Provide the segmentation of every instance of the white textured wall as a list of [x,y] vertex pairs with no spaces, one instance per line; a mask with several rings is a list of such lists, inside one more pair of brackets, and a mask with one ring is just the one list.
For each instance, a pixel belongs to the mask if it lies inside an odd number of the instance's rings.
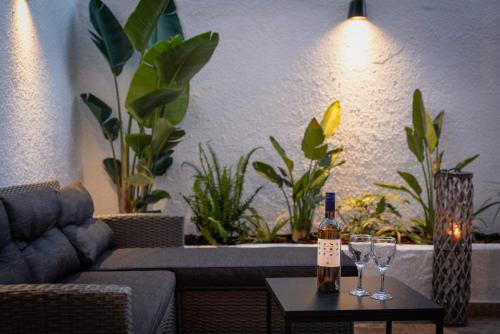
[[64,0],[39,1],[13,0],[3,0],[0,9],[0,98],[1,103],[0,120],[0,186],[40,181],[57,178],[64,183],[80,177],[80,154],[76,141],[79,134],[74,99],[74,80],[76,68],[74,48],[74,11],[74,1]]
[[[411,94],[416,87],[422,90],[428,108],[433,115],[443,109],[447,112],[442,145],[446,152],[445,167],[475,153],[482,155],[470,169],[474,174],[478,204],[499,187],[488,182],[500,182],[500,159],[498,155],[500,144],[500,64],[498,56],[500,52],[500,2],[493,0],[476,1],[472,0],[367,0],[370,23],[359,26],[345,23],[348,0],[243,0],[177,0],[179,14],[188,37],[211,29],[220,33],[220,44],[212,60],[193,81],[190,110],[182,125],[188,134],[176,151],[175,162],[168,176],[160,181],[175,197],[166,207],[167,214],[186,214],[186,207],[179,195],[190,193],[191,171],[180,167],[182,161],[196,161],[197,143],[210,141],[224,162],[231,162],[255,146],[263,146],[256,156],[260,159],[278,162],[267,139],[272,134],[282,143],[293,159],[301,158],[300,140],[305,126],[312,116],[320,116],[332,100],[340,99],[344,112],[341,128],[333,142],[345,146],[347,163],[336,171],[327,188],[338,192],[341,196],[354,195],[373,188],[372,183],[380,181],[397,182],[396,169],[418,171],[406,147],[403,127],[411,123]],[[83,179],[97,201],[97,210],[101,212],[116,211],[112,188],[99,163],[110,152],[93,119],[80,103],[84,118],[82,122]],[[87,0],[78,2],[79,21],[77,25],[79,90],[95,92],[110,103],[114,102],[111,77],[104,61],[88,38]],[[283,207],[280,195],[271,185],[267,185],[255,203],[258,209],[272,220]],[[123,23],[136,4],[135,0],[107,0],[109,4]],[[126,93],[128,81],[135,63],[131,62],[121,79],[122,96]],[[247,185],[249,189],[265,183],[250,170]]]

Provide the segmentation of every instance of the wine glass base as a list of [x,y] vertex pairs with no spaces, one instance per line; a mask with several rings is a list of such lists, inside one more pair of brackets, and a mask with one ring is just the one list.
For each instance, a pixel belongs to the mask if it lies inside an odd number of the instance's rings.
[[388,300],[394,299],[393,298],[393,296],[391,294],[384,292],[379,291],[371,295],[370,297],[374,299],[383,301]]
[[350,295],[356,296],[359,297],[369,296],[370,294],[369,292],[363,289],[355,289],[350,291]]

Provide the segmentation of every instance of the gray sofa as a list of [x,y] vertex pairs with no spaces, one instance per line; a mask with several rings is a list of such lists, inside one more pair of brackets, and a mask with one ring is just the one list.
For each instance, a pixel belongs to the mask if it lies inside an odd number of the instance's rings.
[[[247,248],[183,248],[183,218],[154,215],[117,215],[94,217],[91,197],[81,186],[73,185],[60,190],[57,182],[0,189],[0,332],[12,333],[265,333],[265,300],[264,277],[315,275],[315,249],[289,247],[255,249]],[[294,332],[311,333],[352,332],[352,323],[338,324],[297,325]],[[351,261],[343,256],[343,275],[356,275],[356,270]],[[273,333],[282,332],[282,323],[275,308]]]

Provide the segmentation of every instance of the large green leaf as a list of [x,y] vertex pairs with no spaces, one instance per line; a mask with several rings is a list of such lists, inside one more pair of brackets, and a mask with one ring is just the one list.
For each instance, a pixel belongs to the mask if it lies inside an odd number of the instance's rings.
[[110,116],[113,110],[104,102],[92,94],[81,94],[80,96],[85,104],[86,104],[97,120],[98,120],[99,124],[103,124]]
[[154,189],[150,194],[146,195],[143,199],[146,204],[153,204],[163,199],[170,199],[171,197],[169,193],[164,190],[158,189]]
[[314,117],[310,122],[308,126],[305,131],[302,143],[302,150],[308,159],[317,160],[322,158],[326,154],[328,149],[327,145],[322,145],[325,138],[324,133],[322,128]]
[[155,178],[145,173],[140,172],[132,175],[128,177],[128,182],[133,185],[138,186],[153,185],[155,182]]
[[[154,66],[155,59],[164,51],[182,42],[179,38],[172,38],[171,40],[158,42],[150,49],[146,53],[141,63],[134,74],[130,84],[125,103],[129,110],[132,102],[154,91],[159,88],[169,88],[169,85],[160,84],[159,78],[156,70]],[[189,84],[187,83],[176,88],[182,89],[181,95],[176,99],[168,104],[155,109],[145,120],[138,119],[145,127],[152,128],[154,121],[158,118],[166,118],[174,125],[180,123],[186,114],[189,100]],[[136,117],[133,110],[132,109],[133,116]]]
[[121,125],[120,121],[116,118],[112,118],[107,121],[101,125],[102,127],[103,134],[106,139],[111,141],[115,141],[118,138],[121,127]]
[[132,149],[134,152],[140,156],[142,156],[144,149],[150,145],[151,144],[152,136],[148,134],[138,133],[137,134],[131,133],[133,134],[128,134],[125,139],[127,143]]
[[477,158],[479,157],[479,154],[477,154],[464,160],[458,163],[455,167],[457,169],[461,170],[471,163],[472,162]]
[[413,127],[416,133],[420,138],[425,139],[425,109],[421,92],[417,89],[414,93],[413,98],[413,103],[412,101],[413,106],[412,111]]
[[285,151],[276,140],[273,136],[270,136],[270,140],[274,148],[277,152],[285,164],[291,175],[291,173],[293,169],[293,165],[294,165],[293,161],[289,159]]
[[92,40],[107,60],[112,72],[116,75],[119,75],[122,71],[123,67],[133,54],[133,49],[128,38],[123,29],[113,14],[106,5],[99,0],[91,0],[89,3],[89,13],[91,24],[93,25],[95,32],[91,32]]
[[411,191],[411,190],[404,186],[393,184],[379,183],[374,184],[379,187],[387,189],[400,191],[404,192],[408,194],[417,201],[425,208],[423,209],[427,209],[427,206],[425,205],[420,197]]
[[156,121],[153,128],[151,145],[154,156],[158,156],[165,152],[167,148],[167,143],[168,145],[170,135],[174,132],[175,128],[167,119],[161,118]]
[[156,29],[159,18],[164,12],[167,7],[169,0],[140,0],[134,11],[128,19],[124,29],[130,40],[134,48],[142,54],[146,48],[154,30]]
[[420,195],[422,193],[422,189],[417,179],[411,174],[407,172],[404,172],[398,171],[398,173],[403,180],[414,190],[416,194]]
[[184,118],[187,112],[189,103],[189,83],[185,83],[183,86],[183,90],[179,97],[172,102],[165,105],[160,108],[158,108],[147,117],[144,122],[144,126],[151,128],[156,120],[156,119],[161,118],[165,118],[169,120],[173,125],[179,124]]
[[207,32],[196,36],[186,41],[167,50],[156,59],[155,64],[162,83],[167,84],[187,82],[207,64],[215,50],[219,41],[219,37],[218,33],[212,32]]
[[412,113],[414,129],[417,136],[424,140],[431,153],[434,151],[438,143],[437,137],[432,120],[430,116],[425,109],[421,92],[417,89],[414,93],[413,100],[413,111]]
[[254,170],[261,176],[276,184],[280,187],[282,187],[283,183],[283,179],[277,174],[273,167],[265,163],[258,161],[254,161],[253,164]]
[[140,121],[144,120],[155,108],[165,105],[174,101],[182,94],[184,88],[178,88],[163,88],[157,89],[129,103],[129,112],[133,114],[134,118]]
[[438,141],[442,132],[443,123],[444,119],[444,111],[442,111],[434,118],[433,123],[434,128]]
[[321,126],[323,130],[325,138],[329,138],[334,135],[335,131],[336,131],[340,124],[341,114],[341,109],[339,101],[336,101],[330,105],[324,114],[323,118],[321,122]]
[[152,172],[155,176],[159,176],[165,174],[168,169],[169,169],[173,162],[173,158],[171,157],[172,151],[170,151],[165,154],[161,156],[153,162]]
[[119,160],[111,158],[107,158],[103,160],[103,165],[105,170],[110,178],[114,184],[116,184],[120,183],[121,167],[121,163]]
[[407,127],[405,127],[407,142],[408,147],[410,150],[415,156],[420,163],[424,160],[424,148],[423,143],[421,138],[417,136],[411,128]]
[[150,41],[150,45],[152,45],[159,41],[169,39],[174,36],[177,35],[184,40],[184,36],[182,28],[177,12],[176,6],[174,0],[170,0],[165,11],[161,16],[159,20],[156,28],[151,37]]

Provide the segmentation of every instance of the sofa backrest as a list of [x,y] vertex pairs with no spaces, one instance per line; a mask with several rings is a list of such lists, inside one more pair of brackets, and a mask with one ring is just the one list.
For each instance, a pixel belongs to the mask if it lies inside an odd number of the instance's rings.
[[60,206],[57,191],[51,188],[40,188],[26,192],[11,193],[0,196],[6,211],[10,228],[11,240],[20,251],[31,273],[31,283],[43,283],[54,282],[68,274],[78,271],[81,266],[75,249],[57,225],[59,220]]
[[0,190],[0,284],[31,283],[43,283],[56,282],[67,275],[79,271],[82,267],[87,265],[110,246],[112,233],[105,223],[94,221],[92,217],[94,210],[92,199],[90,195],[80,183],[74,183],[60,190],[57,181],[38,184],[5,188]]

